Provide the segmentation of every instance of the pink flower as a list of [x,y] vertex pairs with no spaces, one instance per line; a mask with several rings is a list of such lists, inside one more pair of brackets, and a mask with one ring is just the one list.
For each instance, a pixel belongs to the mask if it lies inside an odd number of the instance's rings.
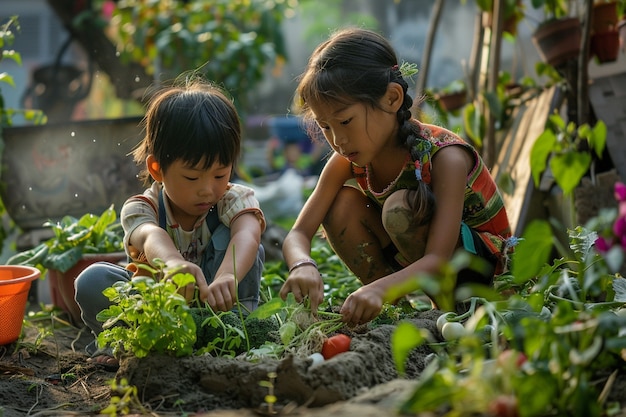
[[618,217],[626,217],[626,201],[620,201],[618,207]]
[[596,239],[595,244],[595,246],[599,253],[607,253],[611,246],[612,246],[612,242],[604,237],[600,236]]
[[621,238],[626,236],[626,217],[618,217],[615,222],[613,226],[613,232],[618,239],[622,239]]
[[616,182],[614,188],[614,195],[616,199],[618,202],[622,202],[626,201],[626,184],[625,184],[621,182]]
[[109,0],[107,0],[103,3],[102,8],[102,15],[108,19],[110,19],[111,18],[116,7],[116,5],[113,1]]

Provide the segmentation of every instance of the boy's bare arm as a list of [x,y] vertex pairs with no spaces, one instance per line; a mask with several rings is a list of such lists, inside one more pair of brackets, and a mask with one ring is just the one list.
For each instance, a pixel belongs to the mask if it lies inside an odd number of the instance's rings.
[[233,274],[240,281],[254,265],[260,245],[262,232],[259,220],[254,213],[245,213],[240,215],[232,221],[230,226],[231,234],[231,239],[223,261],[216,274],[216,278],[223,274]]

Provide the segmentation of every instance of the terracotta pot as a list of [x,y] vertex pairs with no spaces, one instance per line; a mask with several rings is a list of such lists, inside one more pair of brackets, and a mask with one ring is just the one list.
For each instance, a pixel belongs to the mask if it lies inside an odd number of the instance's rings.
[[620,45],[620,39],[618,31],[613,30],[599,33],[595,33],[591,36],[590,43],[590,54],[596,57],[600,63],[615,62],[618,57]]
[[591,24],[592,26],[592,33],[600,33],[615,30],[618,22],[617,2],[613,1],[609,2],[594,3],[593,8],[593,16]]
[[466,102],[467,92],[465,91],[462,91],[453,93],[437,95],[436,99],[437,99],[443,109],[444,110],[450,112],[459,109],[464,106]]
[[82,322],[80,309],[75,300],[75,290],[74,283],[79,274],[90,265],[94,263],[104,261],[104,262],[117,263],[125,261],[127,258],[125,252],[113,252],[115,253],[92,254],[84,254],[82,259],[74,266],[64,273],[57,270],[49,269],[47,272],[47,277],[49,281],[51,300],[53,305],[59,308],[69,314],[70,320],[74,325],[81,326]]
[[536,29],[532,36],[532,40],[543,60],[554,67],[559,67],[566,63],[568,60],[576,58],[580,52],[581,38],[581,27],[579,19],[575,17],[552,20],[541,25]]

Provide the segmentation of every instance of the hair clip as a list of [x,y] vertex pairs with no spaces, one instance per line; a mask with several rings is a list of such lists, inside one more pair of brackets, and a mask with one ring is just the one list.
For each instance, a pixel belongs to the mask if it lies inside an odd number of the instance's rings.
[[399,70],[402,76],[402,77],[411,79],[414,75],[418,73],[418,71],[417,64],[404,61],[399,67]]

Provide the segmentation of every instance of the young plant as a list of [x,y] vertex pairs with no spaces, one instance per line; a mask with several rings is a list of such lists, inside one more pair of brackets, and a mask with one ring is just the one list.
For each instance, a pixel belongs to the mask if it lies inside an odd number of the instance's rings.
[[126,379],[122,377],[121,381],[111,380],[110,383],[112,395],[109,405],[99,412],[100,414],[107,415],[114,417],[118,415],[128,415],[133,411],[137,410],[144,414],[148,414],[148,412],[142,404],[138,396],[138,390],[136,386],[130,385]]
[[346,325],[341,320],[341,315],[337,313],[318,311],[315,318],[312,313],[307,299],[304,303],[297,303],[291,293],[285,301],[277,297],[264,304],[250,314],[247,320],[254,319],[266,320],[274,315],[280,324],[278,331],[280,343],[268,341],[258,349],[253,349],[249,353],[252,358],[260,357],[265,353],[270,352],[278,358],[283,357],[286,353],[290,353],[302,356],[307,356],[312,353],[322,351],[323,341]]
[[196,326],[185,298],[178,293],[180,289],[196,281],[191,274],[181,274],[173,275],[171,280],[156,281],[150,277],[137,277],[128,282],[118,282],[104,291],[104,295],[113,303],[109,308],[102,311],[97,315],[97,319],[103,322],[103,330],[97,337],[98,346],[110,346],[115,354],[128,353],[140,358],[152,352],[181,356],[191,355],[196,338]]

